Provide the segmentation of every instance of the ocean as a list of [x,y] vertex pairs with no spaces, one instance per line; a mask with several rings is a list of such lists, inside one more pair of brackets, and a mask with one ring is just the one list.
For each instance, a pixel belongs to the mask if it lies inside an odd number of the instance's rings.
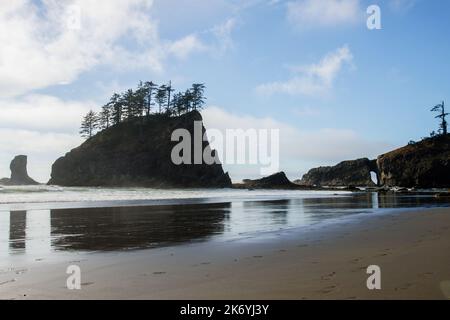
[[448,197],[439,199],[430,194],[383,194],[372,192],[259,190],[215,189],[183,189],[107,188],[68,188],[48,186],[4,187],[0,189],[0,260],[6,261],[10,258],[38,259],[65,253],[95,253],[157,248],[203,241],[214,241],[255,240],[289,230],[297,232],[314,225],[339,222],[366,215],[381,214],[395,210],[400,211],[410,208],[425,208],[450,205]]

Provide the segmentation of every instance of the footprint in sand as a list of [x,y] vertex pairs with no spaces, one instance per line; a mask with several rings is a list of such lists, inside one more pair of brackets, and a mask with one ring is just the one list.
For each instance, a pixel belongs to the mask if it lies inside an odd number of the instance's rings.
[[386,256],[389,254],[385,253],[381,253],[374,256],[375,257],[381,257]]
[[18,280],[14,278],[15,279],[11,279],[3,282],[0,282],[0,285],[4,285],[10,283],[12,283]]
[[319,292],[325,294],[330,293],[337,287],[334,285],[330,286],[324,288],[319,291]]
[[86,283],[81,283],[81,286],[88,286],[94,284],[94,282],[84,282]]
[[323,280],[331,280],[333,276],[334,277],[336,274],[336,272],[332,272],[332,273],[325,275],[320,278]]
[[15,273],[16,274],[18,275],[26,273],[28,270],[26,269],[19,269],[21,270],[16,270]]

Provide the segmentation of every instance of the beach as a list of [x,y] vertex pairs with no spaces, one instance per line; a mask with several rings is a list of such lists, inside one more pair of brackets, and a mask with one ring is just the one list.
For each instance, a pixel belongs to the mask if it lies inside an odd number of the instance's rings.
[[[411,208],[377,215],[361,216],[332,223],[324,223],[302,228],[291,228],[279,232],[272,231],[258,237],[234,240],[197,242],[149,249],[88,253],[68,253],[46,259],[39,259],[37,255],[32,259],[12,258],[0,264],[0,299],[294,299],[450,299],[450,208]],[[81,270],[81,290],[68,290],[66,286],[66,270],[69,265],[78,265]],[[366,272],[368,265],[378,265],[381,270],[381,290],[367,290],[366,281],[369,276]]]

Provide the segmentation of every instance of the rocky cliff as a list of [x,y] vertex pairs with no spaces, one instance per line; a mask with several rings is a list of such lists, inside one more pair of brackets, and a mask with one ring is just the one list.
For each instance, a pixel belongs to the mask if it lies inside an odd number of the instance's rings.
[[284,172],[280,172],[260,179],[251,180],[249,179],[243,180],[243,183],[233,185],[234,188],[243,189],[298,189],[299,186],[291,182],[286,176]]
[[[171,155],[173,147],[179,143],[171,141],[172,132],[177,129],[186,129],[194,138],[194,121],[202,121],[200,112],[194,111],[179,117],[169,117],[162,115],[155,115],[148,118],[140,118],[120,123],[104,130],[94,136],[53,163],[50,184],[68,186],[132,186],[155,187],[231,187],[231,181],[227,173],[223,171],[221,164],[215,164],[209,165],[203,162],[199,164],[185,164],[177,165],[172,162]],[[203,150],[209,147],[209,142],[203,141]],[[192,153],[194,149],[194,139],[191,139]],[[204,133],[205,129],[202,125],[201,129]]]
[[371,160],[364,158],[355,160],[344,161],[334,166],[320,167],[312,169],[299,180],[295,181],[295,183],[305,186],[328,186],[332,187],[345,186],[375,186],[375,184],[371,178],[371,171],[377,173],[376,160]]
[[40,184],[28,176],[27,167],[27,155],[18,155],[12,160],[10,164],[11,176],[10,178],[6,178],[0,179],[0,184],[7,185],[36,185]]
[[421,141],[398,149],[382,155],[378,157],[377,162],[380,174],[380,178],[381,184],[387,186],[410,187],[429,188],[433,187],[440,188],[446,188],[450,187],[450,134],[446,134],[448,135],[425,139]]

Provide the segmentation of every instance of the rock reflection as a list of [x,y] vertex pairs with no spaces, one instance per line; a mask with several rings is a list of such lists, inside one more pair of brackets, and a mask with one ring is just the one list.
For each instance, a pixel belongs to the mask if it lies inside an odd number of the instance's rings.
[[51,225],[52,247],[57,250],[80,250],[93,251],[102,250],[106,251],[113,250],[147,248],[157,247],[203,239],[215,234],[222,233],[224,229],[224,220],[228,219],[231,203],[222,203],[220,204],[182,205],[170,206],[131,207],[72,209],[51,210]]
[[25,242],[26,234],[26,211],[11,211],[10,214],[9,242],[10,251],[15,253],[19,253],[25,251],[26,241]]

